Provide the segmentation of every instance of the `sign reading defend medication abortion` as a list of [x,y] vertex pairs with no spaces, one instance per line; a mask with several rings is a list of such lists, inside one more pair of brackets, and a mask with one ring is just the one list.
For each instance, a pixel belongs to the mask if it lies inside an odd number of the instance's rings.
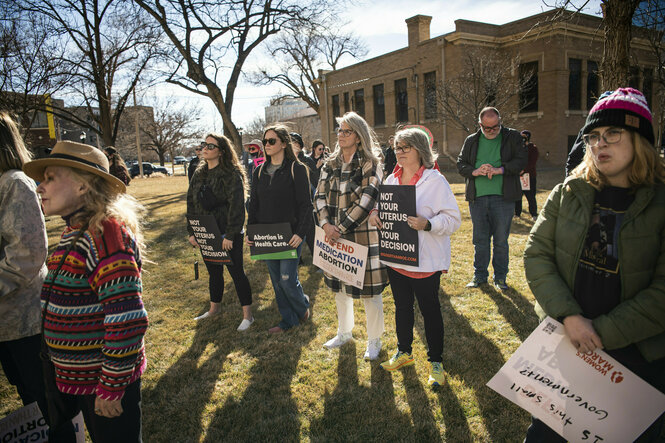
[[380,240],[379,245],[379,254],[381,261],[408,265],[417,267],[419,263],[419,246],[418,231],[408,226],[407,216],[416,216],[416,193],[415,186],[409,185],[381,185],[379,189],[379,196],[378,209],[382,227],[379,231]]
[[337,242],[333,243],[326,237],[323,229],[316,226],[315,242],[313,254],[313,264],[334,277],[352,286],[359,288],[363,288],[368,251],[368,247],[340,238]]
[[215,219],[213,215],[201,215],[197,216],[188,216],[188,221],[193,230],[196,241],[200,247],[201,254],[204,261],[214,264],[232,264],[232,260],[228,252],[222,249],[222,242],[224,237],[220,232]]
[[665,395],[648,384],[600,349],[588,354],[578,353],[566,334],[562,324],[548,316],[517,350],[499,371],[487,384],[491,388],[535,416],[570,442],[632,442],[653,423],[665,410]]
[[[36,402],[33,402],[10,414],[0,420],[0,442],[5,443],[11,443],[34,442],[40,443],[48,441],[48,426]],[[85,435],[83,417],[81,412],[72,421],[74,426],[76,439],[76,443],[85,443]]]

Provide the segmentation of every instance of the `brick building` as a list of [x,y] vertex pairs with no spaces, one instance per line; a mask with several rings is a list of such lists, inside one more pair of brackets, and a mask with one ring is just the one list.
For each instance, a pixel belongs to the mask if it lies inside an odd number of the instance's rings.
[[[558,21],[552,19],[561,10],[553,10],[501,25],[496,25],[456,19],[454,32],[430,39],[430,16],[418,15],[407,19],[408,47],[334,71],[322,71],[319,80],[323,140],[334,146],[335,117],[353,110],[364,116],[383,144],[399,123],[415,123],[427,126],[433,134],[435,148],[444,166],[452,166],[468,132],[441,115],[441,84],[460,75],[464,67],[463,59],[472,51],[476,54],[502,54],[511,60],[520,60],[505,75],[518,79],[529,72],[533,75],[508,102],[499,107],[505,124],[518,130],[530,129],[541,153],[541,166],[559,166],[564,164],[569,149],[599,93],[600,82],[597,73],[603,50],[601,21],[599,17],[580,14]],[[656,62],[646,39],[634,31],[631,50],[632,75],[630,85],[644,91],[655,114],[659,113],[654,72]]]

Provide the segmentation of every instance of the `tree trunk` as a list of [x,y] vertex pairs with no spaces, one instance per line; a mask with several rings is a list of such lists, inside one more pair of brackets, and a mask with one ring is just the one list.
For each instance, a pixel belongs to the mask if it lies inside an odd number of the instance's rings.
[[630,50],[632,19],[639,0],[603,0],[602,6],[603,12],[604,38],[604,48],[600,74],[602,90],[611,90],[628,86],[630,75]]

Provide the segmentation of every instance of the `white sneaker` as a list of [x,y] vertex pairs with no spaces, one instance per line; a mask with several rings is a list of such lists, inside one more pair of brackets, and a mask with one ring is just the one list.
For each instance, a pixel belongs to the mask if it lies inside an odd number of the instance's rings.
[[338,348],[352,339],[352,333],[345,333],[341,334],[339,333],[330,340],[326,342],[323,346],[328,349],[333,349]]
[[238,325],[237,331],[242,332],[247,330],[251,325],[254,321],[254,318],[250,319],[252,320],[244,319],[243,319],[239,326]]
[[309,304],[310,301],[310,296],[306,294],[303,293],[303,294]]
[[380,338],[368,340],[368,342],[364,357],[365,360],[375,360],[377,359],[382,348],[382,344]]

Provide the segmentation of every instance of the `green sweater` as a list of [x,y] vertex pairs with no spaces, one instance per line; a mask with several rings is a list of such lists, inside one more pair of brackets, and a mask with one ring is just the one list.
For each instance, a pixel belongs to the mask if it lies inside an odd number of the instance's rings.
[[[628,209],[620,229],[618,247],[621,284],[621,303],[610,312],[593,320],[593,327],[599,335],[605,348],[610,350],[622,348],[634,342],[647,361],[652,361],[665,357],[665,185],[659,184],[652,187],[643,187],[636,191],[635,200]],[[548,315],[554,318],[561,318],[583,312],[573,296],[575,277],[584,240],[589,228],[595,193],[595,189],[581,179],[569,177],[564,183],[556,186],[550,195],[537,222],[532,229],[524,254],[525,271],[528,283],[537,301],[536,310],[541,318]]]

